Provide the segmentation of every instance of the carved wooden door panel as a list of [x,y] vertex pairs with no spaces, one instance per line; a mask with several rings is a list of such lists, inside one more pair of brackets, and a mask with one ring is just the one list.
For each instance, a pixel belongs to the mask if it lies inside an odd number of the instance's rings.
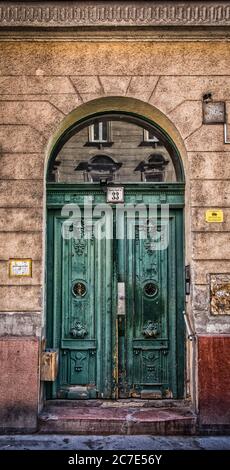
[[[126,238],[123,252],[125,280],[126,314],[118,317],[118,325],[120,352],[119,377],[119,397],[164,398],[177,397],[176,360],[176,281],[175,218],[171,214],[169,222],[162,220],[152,226],[148,226],[148,238],[142,238],[143,231],[147,230],[145,226],[141,227],[138,220],[128,221],[133,225],[134,239]],[[168,247],[166,238],[170,241]],[[162,241],[162,249],[159,241]]]
[[59,216],[53,217],[54,238],[54,344],[59,350],[59,373],[57,382],[54,386],[53,395],[59,398],[93,398],[100,397],[107,398],[111,396],[112,365],[111,352],[111,303],[112,261],[112,240],[104,239],[98,240],[92,233],[89,238],[63,238],[63,224],[66,220]]

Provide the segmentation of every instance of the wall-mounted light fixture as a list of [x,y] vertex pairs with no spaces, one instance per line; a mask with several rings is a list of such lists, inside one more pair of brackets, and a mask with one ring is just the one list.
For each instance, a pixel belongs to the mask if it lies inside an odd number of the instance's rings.
[[224,144],[230,144],[230,140],[228,140],[227,133],[227,122],[226,107],[225,102],[221,101],[213,101],[212,94],[213,93],[209,91],[205,93],[204,93],[202,99],[203,97],[203,103],[202,107],[203,115],[203,124],[224,124]]
[[222,124],[226,123],[226,115],[225,102],[219,101],[213,101],[211,92],[208,92],[203,95],[203,108],[202,106],[203,114],[203,124]]

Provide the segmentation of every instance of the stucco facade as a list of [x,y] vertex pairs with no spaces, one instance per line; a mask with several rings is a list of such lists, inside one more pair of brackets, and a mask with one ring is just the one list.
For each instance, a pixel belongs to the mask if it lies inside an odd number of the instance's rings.
[[[183,163],[186,187],[185,208],[185,264],[190,265],[191,275],[190,295],[185,296],[187,314],[195,334],[194,341],[186,341],[186,369],[185,398],[190,398],[202,426],[229,426],[230,385],[229,380],[230,324],[229,319],[230,266],[229,234],[230,194],[230,144],[224,142],[223,124],[203,124],[203,95],[211,91],[213,101],[224,101],[228,112],[230,97],[230,53],[229,34],[230,12],[228,2],[191,2],[187,5],[179,2],[163,2],[165,10],[155,15],[149,10],[156,7],[157,2],[110,2],[112,9],[121,8],[108,15],[102,2],[67,2],[79,8],[74,18],[72,6],[65,6],[56,21],[51,16],[54,7],[58,11],[61,2],[47,2],[47,11],[43,13],[31,2],[24,2],[25,8],[30,8],[27,14],[12,11],[10,18],[5,1],[0,3],[0,33],[1,48],[0,67],[0,141],[1,147],[0,186],[0,362],[1,366],[0,429],[36,430],[37,416],[43,402],[43,389],[40,385],[40,355],[46,335],[45,256],[46,224],[46,171],[51,149],[57,137],[78,117],[114,107],[117,98],[121,110],[136,110],[144,116],[149,116],[166,130],[179,149]],[[225,307],[216,312],[211,311],[211,277],[225,275]],[[33,263],[32,277],[9,277],[9,260],[13,258],[31,258]],[[208,209],[222,209],[224,218],[222,223],[208,223],[204,216]],[[88,4],[103,11],[95,13],[88,11],[88,17],[80,14]],[[10,2],[13,8],[22,2]],[[226,130],[230,137],[230,124]]]

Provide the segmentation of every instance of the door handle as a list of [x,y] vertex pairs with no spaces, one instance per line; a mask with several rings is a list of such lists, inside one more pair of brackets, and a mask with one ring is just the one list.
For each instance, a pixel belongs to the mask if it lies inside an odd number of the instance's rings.
[[118,294],[117,311],[117,315],[120,316],[124,316],[125,314],[125,283],[123,282],[118,282]]

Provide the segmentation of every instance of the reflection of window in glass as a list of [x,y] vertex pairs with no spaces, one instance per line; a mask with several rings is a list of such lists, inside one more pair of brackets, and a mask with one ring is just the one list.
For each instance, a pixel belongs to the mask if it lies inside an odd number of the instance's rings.
[[[171,145],[159,131],[153,127],[148,129],[137,120],[124,117],[120,116],[101,116],[79,128],[63,145],[57,155],[55,160],[51,161],[49,172],[49,181],[68,183],[100,182],[102,180],[113,181],[117,183],[148,182],[174,182],[181,180],[180,169],[174,165],[174,150]],[[155,141],[143,142],[144,136]],[[109,141],[111,136],[110,131],[110,126],[112,129],[112,136],[113,142]],[[104,152],[104,147],[109,147],[109,153]],[[89,142],[89,138],[94,139],[94,142]],[[95,152],[95,147],[100,150]]]
[[109,125],[108,121],[99,121],[89,126],[89,142],[96,142],[98,143],[103,142],[107,142],[110,140],[109,137]]
[[161,182],[165,180],[165,170],[168,164],[169,164],[169,160],[166,160],[163,155],[159,154],[152,154],[146,159],[148,160],[141,161],[135,169],[134,171],[140,171],[141,173],[141,181],[150,182]]
[[110,157],[106,155],[97,155],[93,157],[88,161],[81,161],[75,169],[75,171],[84,172],[84,181],[98,182],[102,181],[106,182],[113,181],[116,172],[122,165],[122,163],[117,163]]
[[154,134],[154,133],[145,129],[143,129],[143,141],[145,142],[149,142],[158,143],[159,141],[159,140]]

